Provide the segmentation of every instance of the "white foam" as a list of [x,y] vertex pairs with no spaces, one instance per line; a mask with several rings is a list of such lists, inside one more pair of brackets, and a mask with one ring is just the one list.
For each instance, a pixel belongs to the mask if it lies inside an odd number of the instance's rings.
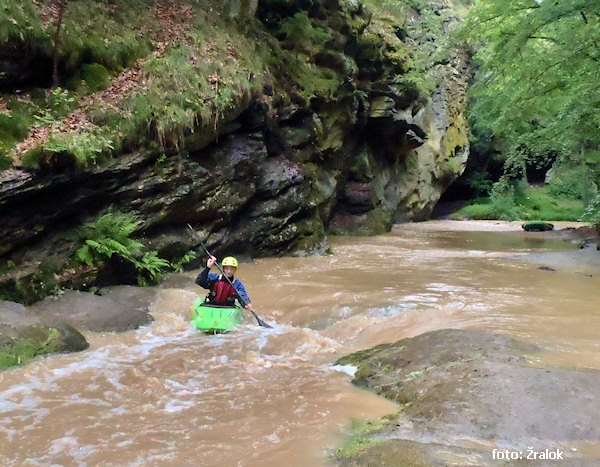
[[353,378],[358,368],[354,366],[350,365],[332,365],[329,367],[335,371],[341,372],[347,374]]

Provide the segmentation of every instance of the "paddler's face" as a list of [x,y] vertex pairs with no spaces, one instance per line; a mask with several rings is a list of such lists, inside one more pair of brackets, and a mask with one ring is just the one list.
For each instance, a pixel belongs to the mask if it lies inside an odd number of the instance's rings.
[[230,278],[235,274],[236,268],[231,266],[225,266],[224,268],[223,266],[223,271],[226,276]]

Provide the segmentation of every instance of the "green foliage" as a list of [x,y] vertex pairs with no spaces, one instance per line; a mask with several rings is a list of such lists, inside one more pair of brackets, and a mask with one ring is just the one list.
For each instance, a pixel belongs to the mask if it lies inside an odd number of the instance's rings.
[[173,271],[178,272],[183,272],[184,268],[184,265],[192,261],[197,258],[197,254],[194,250],[190,250],[184,255],[180,258],[172,262],[171,264]]
[[76,258],[81,262],[91,266],[97,266],[103,263],[116,253],[126,259],[132,261],[134,257],[143,247],[142,243],[130,237],[140,226],[142,222],[136,219],[134,215],[113,212],[109,212],[99,217],[95,222],[85,226],[83,230],[83,234],[86,239],[83,246],[76,253]]
[[84,64],[81,69],[81,78],[86,84],[89,91],[95,92],[106,88],[109,84],[109,74],[107,69],[100,64],[94,63],[92,64]]
[[133,215],[113,212],[109,212],[99,217],[95,222],[86,226],[83,230],[84,244],[77,251],[75,255],[77,260],[92,267],[98,267],[108,260],[115,254],[132,263],[138,271],[138,285],[143,286],[156,283],[166,269],[170,267],[170,263],[158,256],[156,251],[141,252],[144,246],[142,242],[131,238],[134,232],[141,226],[142,222]]
[[277,33],[285,38],[284,43],[285,48],[293,49],[298,54],[304,54],[307,56],[311,56],[322,50],[324,46],[332,37],[331,33],[326,29],[320,26],[314,24],[305,11],[300,11],[293,16],[283,19],[279,24],[277,28]]
[[51,125],[59,122],[62,118],[66,117],[71,110],[73,110],[76,99],[70,92],[59,87],[53,89],[48,96],[48,107],[42,110],[40,114],[35,116],[36,123],[35,126],[40,127]]
[[492,189],[493,183],[488,177],[487,173],[483,171],[473,173],[470,177],[469,182],[478,197],[483,196],[489,195]]
[[152,10],[144,0],[126,0],[118,2],[100,2],[93,0],[71,0],[65,13],[62,36],[59,45],[59,54],[69,67],[76,68],[82,63],[96,63],[104,65],[107,69],[117,69],[131,64],[134,59],[148,52],[150,43],[149,38],[152,32],[145,34],[139,34],[143,30],[152,30],[156,28],[156,22]]
[[146,253],[139,259],[134,259],[133,262],[136,268],[140,271],[140,275],[138,278],[138,285],[142,286],[146,286],[157,283],[165,270],[171,266],[168,261],[159,257],[156,251],[151,251]]
[[11,43],[26,42],[31,43],[36,41],[45,44],[49,50],[50,44],[49,38],[43,30],[41,21],[34,4],[33,0],[3,0],[0,12],[0,43]]
[[12,163],[12,159],[8,155],[15,143],[26,137],[28,133],[28,125],[26,119],[19,115],[15,115],[11,114],[0,114],[0,169],[7,169]]
[[327,68],[323,68],[308,62],[306,62],[294,57],[283,57],[284,67],[292,78],[298,83],[300,92],[299,93],[302,98],[308,101],[314,97],[321,97],[329,101],[334,99],[341,82],[337,74],[333,71]]
[[597,110],[600,106],[600,89],[597,85],[598,56],[597,45],[600,38],[600,3],[593,0],[549,1],[509,0],[476,0],[461,35],[478,51],[474,57],[478,66],[475,82],[470,91],[470,120],[476,132],[483,135],[493,135],[497,147],[502,148],[505,155],[517,158],[529,157],[529,161],[546,158],[550,155],[569,155],[596,149],[600,144],[600,115]]
[[[319,66],[314,63],[317,54],[326,50],[326,44],[333,38],[330,30],[320,25],[313,19],[309,18],[306,12],[300,11],[293,16],[283,19],[277,27],[276,34],[282,41],[281,45],[284,50],[274,49],[268,59],[272,68],[278,70],[277,74],[287,75],[294,82],[298,85],[297,93],[304,99],[308,101],[316,96],[330,101],[334,99],[342,80],[338,73],[329,68]],[[345,73],[351,75],[355,66],[351,59],[340,53],[339,57],[344,63]]]
[[570,163],[560,163],[555,165],[547,174],[546,179],[549,194],[555,197],[568,199],[581,200],[588,204],[598,191],[588,167],[582,164],[577,165]]
[[584,221],[589,222],[598,226],[600,223],[600,193],[597,193],[593,199],[589,203],[586,207],[582,219]]
[[505,183],[496,184],[489,198],[480,198],[473,201],[473,203],[460,209],[453,217],[458,218],[466,217],[471,219],[530,220],[538,219],[548,221],[577,221],[584,215],[583,203],[579,200],[555,197],[549,191],[548,187],[530,187],[522,182],[514,186],[507,187]]
[[40,113],[39,107],[30,99],[26,97],[17,98],[9,96],[2,96],[9,110],[9,114],[0,114],[0,169],[6,169],[12,165],[12,160],[10,154],[16,144],[27,136],[29,129],[35,122],[35,115]]
[[[144,65],[144,75],[150,86],[147,91],[131,98],[125,104],[126,109],[134,115],[134,119],[122,119],[119,126],[122,133],[130,136],[146,130],[163,146],[181,148],[186,137],[196,132],[213,135],[218,132],[219,122],[228,120],[234,115],[243,101],[261,89],[266,69],[266,57],[260,54],[270,53],[258,48],[257,43],[242,35],[228,30],[229,35],[223,34],[223,29],[206,24],[203,33],[193,33],[191,45],[172,47],[162,57],[151,56]],[[206,57],[206,48],[210,49],[210,57]]]
[[56,154],[68,154],[73,156],[79,166],[84,167],[94,161],[102,154],[108,154],[114,147],[111,137],[100,132],[85,132],[81,133],[75,132],[57,133],[53,134],[43,148],[42,153],[50,158]]
[[[65,11],[61,35],[58,46],[59,59],[71,69],[76,69],[83,63],[99,63],[110,69],[116,69],[129,65],[134,59],[147,53],[150,47],[149,38],[158,27],[153,11],[145,0],[100,1],[92,0],[70,0]],[[2,14],[0,14],[0,41],[25,44],[43,50],[50,56],[53,46],[55,24],[43,24],[41,12],[47,8],[46,2],[34,2],[30,0],[4,0]]]

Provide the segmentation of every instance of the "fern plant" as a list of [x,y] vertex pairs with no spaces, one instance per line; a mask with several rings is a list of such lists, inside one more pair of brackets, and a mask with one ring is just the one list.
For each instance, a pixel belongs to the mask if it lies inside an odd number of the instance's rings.
[[165,270],[171,266],[167,260],[159,257],[156,251],[151,251],[146,253],[138,260],[134,260],[133,262],[136,268],[140,273],[138,280],[138,285],[142,286],[146,286],[157,283]]
[[195,251],[191,250],[178,259],[173,261],[172,264],[172,270],[176,272],[183,272],[184,269],[184,265],[197,258],[197,254]]
[[84,229],[87,238],[81,248],[75,253],[78,260],[92,267],[101,265],[115,253],[132,262],[134,261],[136,255],[143,247],[142,243],[131,238],[132,233],[141,225],[141,221],[137,220],[134,215],[109,212],[99,217],[95,222],[87,225]]
[[122,213],[108,212],[84,228],[86,238],[82,247],[77,250],[75,258],[91,267],[99,267],[107,261],[115,254],[132,263],[138,272],[138,282],[139,286],[145,286],[158,282],[162,274],[171,265],[168,261],[159,257],[156,251],[140,253],[144,246],[141,242],[130,237],[138,229],[142,222],[132,215]]

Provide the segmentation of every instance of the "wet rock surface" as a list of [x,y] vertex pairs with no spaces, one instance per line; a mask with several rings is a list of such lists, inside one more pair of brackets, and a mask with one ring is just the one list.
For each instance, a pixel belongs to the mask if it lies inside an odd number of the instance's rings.
[[[580,459],[576,447],[588,441],[597,443],[600,439],[600,431],[595,420],[600,407],[600,371],[565,368],[536,368],[529,358],[541,349],[501,335],[474,331],[443,329],[393,343],[382,345],[344,357],[336,364],[358,366],[353,382],[401,404],[401,412],[386,418],[381,428],[370,434],[360,446],[350,451],[340,451],[335,461],[344,466],[415,465],[480,465],[505,464],[491,455],[494,449],[506,449],[523,452],[526,461],[528,447],[537,452],[560,449],[573,465],[592,465],[590,459]],[[539,460],[529,465],[548,465]]]
[[75,291],[67,291],[60,297],[49,297],[29,308],[30,312],[39,317],[40,321],[49,324],[58,321],[62,321],[81,330],[97,332],[121,332],[138,328],[153,321],[152,316],[148,314],[149,308],[156,291],[152,289],[122,286],[106,291],[100,296],[91,293]]
[[102,290],[102,296],[87,292],[71,291],[64,292],[61,296],[49,297],[30,307],[8,301],[0,301],[0,369],[27,363],[36,356],[60,352],[74,352],[84,350],[89,346],[81,332],[122,332],[139,328],[152,322],[154,318],[148,313],[156,294],[156,289],[127,286],[118,286]]
[[0,370],[14,366],[18,366],[27,363],[37,356],[60,352],[72,352],[84,350],[89,346],[84,336],[72,326],[61,320],[51,320],[47,322],[32,311],[17,303],[0,301]]

